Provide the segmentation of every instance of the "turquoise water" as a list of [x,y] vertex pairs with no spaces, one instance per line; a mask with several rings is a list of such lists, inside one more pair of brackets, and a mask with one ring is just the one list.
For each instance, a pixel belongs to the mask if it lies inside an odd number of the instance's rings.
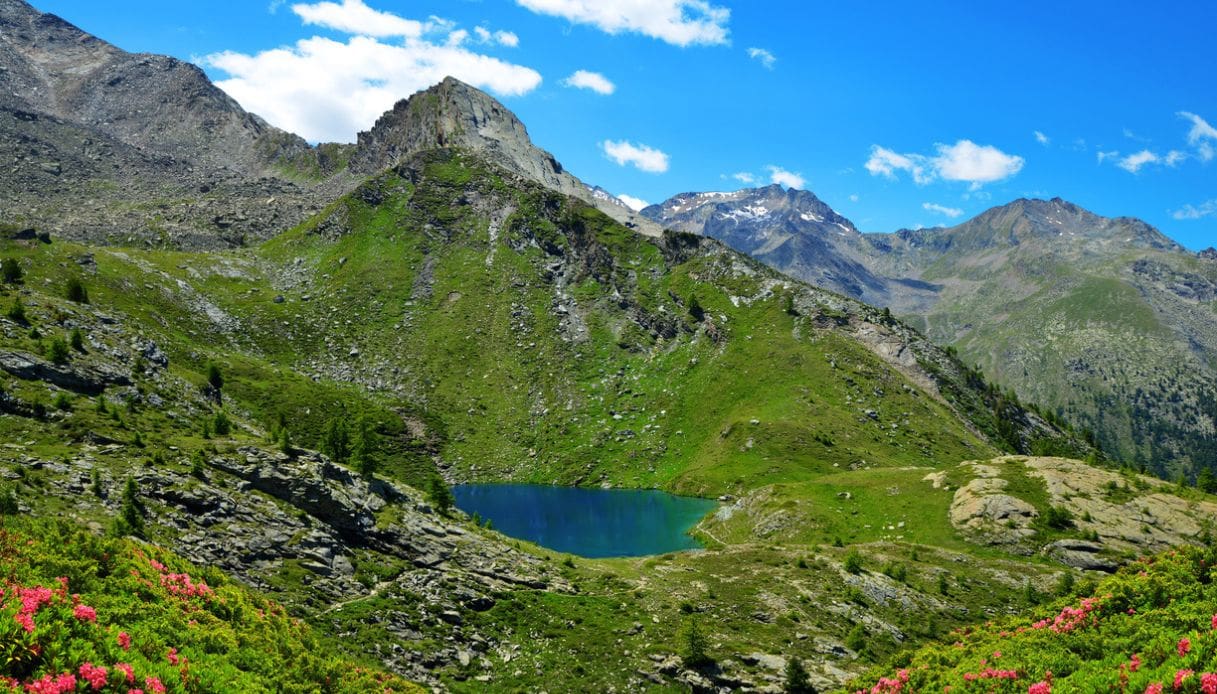
[[527,540],[548,548],[589,558],[643,556],[701,547],[686,531],[717,506],[714,500],[677,496],[654,490],[595,489],[523,484],[467,484],[452,487],[457,507],[469,514],[476,513],[491,520],[495,529],[506,535]]

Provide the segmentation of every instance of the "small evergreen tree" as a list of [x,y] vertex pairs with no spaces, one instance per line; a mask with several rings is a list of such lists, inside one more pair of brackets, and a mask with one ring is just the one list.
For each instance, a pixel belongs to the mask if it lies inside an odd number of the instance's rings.
[[0,516],[9,516],[19,514],[18,500],[13,489],[6,486],[0,490]]
[[351,457],[351,445],[350,436],[345,418],[341,416],[335,416],[329,422],[322,442],[321,451],[335,463],[346,465]]
[[6,315],[9,319],[22,324],[27,323],[27,318],[24,306],[19,296],[14,298],[14,301],[6,313]]
[[100,473],[98,469],[94,468],[91,474],[91,490],[94,495],[99,498],[104,497],[104,490],[102,485],[102,481]]
[[71,331],[69,338],[69,345],[77,352],[85,352],[83,333],[78,326]]
[[866,632],[864,627],[861,623],[857,623],[846,637],[845,644],[848,648],[856,652],[861,652],[866,646]]
[[232,431],[232,422],[223,410],[216,412],[213,422],[213,429],[216,435],[221,436],[228,436]]
[[455,502],[455,500],[450,489],[443,479],[437,475],[431,478],[429,489],[429,497],[439,513],[446,515],[449,513]]
[[282,452],[287,455],[292,455],[293,451],[293,445],[289,431],[286,426],[285,426],[280,429],[278,439],[278,444],[281,451]]
[[799,313],[795,306],[793,294],[786,294],[784,301],[784,311],[789,315],[798,317]]
[[375,433],[366,417],[360,417],[357,421],[350,448],[350,459],[351,463],[359,473],[365,477],[372,477],[378,469],[378,464],[375,453],[376,449]]
[[224,379],[221,371],[218,365],[213,362],[208,362],[206,366],[206,373],[207,383],[217,391],[222,390],[224,383]]
[[81,279],[75,276],[71,276],[67,281],[65,289],[65,295],[68,300],[78,303],[89,303],[89,298],[87,289]]
[[191,470],[191,475],[199,479],[205,479],[205,459],[206,455],[202,449],[196,451],[192,457]]
[[844,568],[848,573],[855,574],[859,574],[863,569],[863,564],[861,556],[855,551],[851,551],[846,556],[843,563]]
[[800,659],[793,657],[788,660],[785,672],[784,692],[787,694],[816,694],[817,691],[810,681],[809,674],[803,665]]
[[949,585],[947,577],[945,573],[939,573],[937,583],[938,592],[943,595],[947,595],[949,591]]
[[693,617],[688,619],[684,634],[683,647],[681,655],[683,663],[686,667],[697,669],[713,664],[713,659],[707,654],[707,642],[705,637],[701,632],[697,618]]
[[210,439],[212,435],[212,420],[204,418],[202,422],[201,427],[201,437],[206,440]]
[[143,538],[145,529],[144,516],[146,509],[141,501],[138,483],[132,478],[127,478],[122,497],[122,504],[120,514],[115,523],[114,529],[116,534],[121,536],[130,535]]
[[1196,483],[1197,488],[1206,493],[1212,494],[1217,493],[1217,478],[1212,469],[1206,466],[1197,474]]
[[0,276],[2,274],[3,282],[7,284],[16,284],[20,283],[23,277],[23,272],[20,266],[14,258],[8,257],[3,260],[0,264]]
[[47,359],[57,364],[62,364],[67,362],[70,354],[68,344],[60,337],[56,336],[49,339],[44,348],[44,352]]
[[60,391],[55,397],[52,404],[57,409],[64,412],[72,410],[72,402],[70,397],[66,392]]

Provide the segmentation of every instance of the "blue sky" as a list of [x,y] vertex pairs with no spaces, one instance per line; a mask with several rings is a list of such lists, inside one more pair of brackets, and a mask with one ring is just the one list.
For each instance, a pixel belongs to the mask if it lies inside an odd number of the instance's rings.
[[1142,217],[1193,250],[1217,244],[1217,7],[1215,2],[1035,1],[1012,3],[803,2],[703,0],[367,0],[176,3],[146,0],[35,0],[34,4],[128,50],[165,53],[196,62],[249,109],[312,140],[351,139],[394,101],[449,73],[491,91],[522,118],[534,139],[585,181],[652,204],[679,192],[730,189],[777,181],[811,190],[866,231],[953,224],[1017,197],[1063,197],[1103,215]]

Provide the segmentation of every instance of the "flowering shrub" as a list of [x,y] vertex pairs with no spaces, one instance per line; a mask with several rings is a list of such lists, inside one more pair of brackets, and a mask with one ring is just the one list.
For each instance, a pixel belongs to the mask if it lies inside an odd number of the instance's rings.
[[122,694],[164,694],[171,692],[249,691],[414,692],[422,690],[395,676],[354,667],[329,653],[304,624],[287,616],[281,607],[252,595],[215,572],[208,572],[206,581],[179,559],[162,550],[122,540],[95,537],[66,524],[4,517],[0,522],[0,672],[0,693],[63,694],[70,692],[116,692]]
[[964,629],[953,633],[948,643],[928,646],[896,657],[903,678],[876,671],[854,684],[857,692],[1001,692],[1037,694],[1104,691],[1154,694],[1165,692],[1217,694],[1217,575],[1213,574],[1217,550],[1189,547],[1137,562],[1101,582],[1092,596],[1055,605],[1041,615]]

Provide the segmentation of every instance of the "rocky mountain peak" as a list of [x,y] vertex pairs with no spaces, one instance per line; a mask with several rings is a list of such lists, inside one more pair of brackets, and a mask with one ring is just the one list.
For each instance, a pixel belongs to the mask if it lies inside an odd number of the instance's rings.
[[1049,200],[1023,198],[989,210],[944,233],[974,236],[973,241],[982,241],[983,236],[989,236],[988,242],[997,245],[1016,245],[1029,242],[1060,242],[1071,246],[1082,245],[1123,246],[1164,250],[1183,250],[1179,245],[1142,220],[1127,217],[1111,218],[1103,217],[1075,204],[1057,197]]
[[445,147],[463,147],[487,153],[499,163],[509,164],[509,168],[535,176],[556,175],[563,169],[550,154],[534,147],[523,123],[506,107],[488,94],[452,77],[447,77],[440,83],[399,101],[377,121],[369,131],[358,133],[357,152],[351,163],[352,169],[366,173],[373,173],[387,168],[419,151]]
[[358,134],[356,149],[350,164],[351,170],[363,174],[372,174],[393,166],[418,152],[437,148],[456,147],[475,151],[488,160],[524,177],[556,191],[582,199],[617,220],[646,233],[657,234],[660,228],[638,215],[605,191],[587,185],[565,170],[553,155],[533,144],[524,125],[512,111],[488,94],[453,77],[446,77],[443,81],[396,103],[393,108],[380,117],[370,130]]
[[85,32],[57,16],[41,12],[22,0],[0,0],[0,108],[48,116],[147,152],[187,163],[256,173],[262,171],[277,156],[305,151],[309,147],[302,139],[279,130],[244,109],[210,81],[198,67],[168,56],[128,53]]

